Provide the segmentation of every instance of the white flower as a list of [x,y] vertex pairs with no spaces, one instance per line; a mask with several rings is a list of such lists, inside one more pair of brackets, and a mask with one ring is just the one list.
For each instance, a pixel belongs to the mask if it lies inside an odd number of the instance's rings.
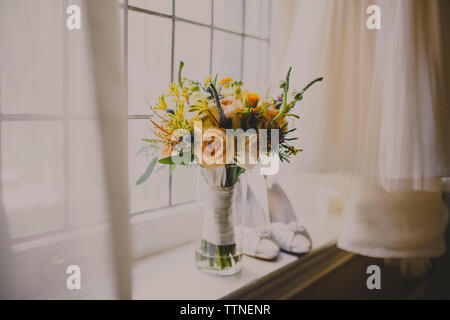
[[[228,99],[226,100],[222,100],[222,103],[221,103],[224,113],[227,118],[229,118],[233,117],[238,110],[240,106],[234,99]],[[223,103],[227,100],[228,104]]]
[[224,87],[222,88],[220,94],[221,92],[221,95],[227,98],[233,96],[234,96],[234,90],[231,86],[229,87]]

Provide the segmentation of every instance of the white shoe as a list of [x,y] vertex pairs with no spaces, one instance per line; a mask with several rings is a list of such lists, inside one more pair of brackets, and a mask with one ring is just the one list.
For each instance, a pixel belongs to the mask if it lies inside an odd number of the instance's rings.
[[269,228],[272,232],[272,236],[273,238],[283,251],[295,254],[303,254],[307,253],[311,250],[312,244],[311,238],[305,228],[296,221],[293,221],[288,224],[278,222],[270,223]]
[[284,191],[278,183],[272,183],[272,187],[268,191],[268,201],[271,223],[269,227],[272,231],[273,237],[282,250],[294,254],[304,254],[309,252],[312,247],[312,240],[306,229],[296,220],[296,215],[293,207],[290,201]]
[[272,231],[266,228],[260,227],[255,228],[251,228],[245,227],[244,229],[243,252],[245,255],[265,260],[272,260],[276,259],[280,251],[280,249],[276,243],[272,239]]
[[269,218],[269,214],[267,206],[267,199],[264,204],[264,193],[268,194],[263,183],[259,183],[258,188],[255,188],[255,183],[251,189],[247,183],[245,186],[247,191],[242,194],[245,200],[245,204],[243,212],[244,216],[244,224],[243,253],[248,256],[265,260],[272,260],[276,259],[280,251],[279,246],[272,240],[272,232],[268,228]]

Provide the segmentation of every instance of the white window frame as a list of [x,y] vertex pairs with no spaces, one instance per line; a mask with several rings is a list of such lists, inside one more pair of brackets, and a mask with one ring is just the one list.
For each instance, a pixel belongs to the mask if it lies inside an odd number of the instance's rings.
[[[167,206],[136,212],[131,212],[131,232],[134,248],[135,258],[140,258],[195,240],[199,235],[200,218],[196,209],[195,200],[177,204],[173,203],[172,175],[169,175],[169,202]],[[220,31],[241,37],[241,58],[240,75],[242,80],[244,74],[244,61],[245,39],[250,38],[266,42],[268,51],[270,47],[271,10],[272,0],[269,0],[269,30],[267,39],[257,36],[245,33],[246,0],[242,0],[243,9],[242,16],[243,21],[242,32],[234,31],[214,25],[214,0],[211,0],[211,24],[203,23],[177,16],[176,11],[176,2],[185,0],[172,0],[172,10],[170,14],[146,9],[131,5],[127,0],[124,3],[124,47],[124,70],[127,86],[128,84],[128,12],[133,11],[148,15],[170,19],[172,24],[171,45],[171,60],[170,79],[174,82],[174,72],[178,62],[174,59],[175,39],[175,28],[176,22],[183,22],[209,28],[211,36],[210,47],[210,59],[209,72],[212,73],[213,59],[214,31]],[[149,119],[149,115],[143,114],[128,114],[128,120]],[[267,56],[269,61],[269,51]]]
[[[195,240],[199,235],[200,218],[197,213],[195,199],[184,203],[174,204],[172,200],[172,178],[169,174],[169,204],[163,207],[135,212],[131,212],[131,232],[134,248],[134,255],[136,259],[177,246]],[[185,0],[167,0],[172,2],[172,13],[170,14],[153,11],[129,5],[129,1],[125,0],[120,6],[123,11],[123,54],[124,58],[123,63],[125,82],[128,86],[128,12],[132,10],[153,16],[163,17],[171,20],[172,26],[171,69],[171,78],[173,82],[174,69],[177,63],[174,59],[175,27],[176,22],[183,22],[209,28],[211,33],[210,54],[210,73],[212,71],[214,31],[220,31],[240,36],[242,40],[241,51],[241,79],[243,76],[245,38],[251,38],[267,42],[270,51],[270,25],[272,0],[269,0],[269,37],[265,38],[245,33],[245,14],[246,0],[242,0],[243,6],[243,21],[242,32],[238,32],[219,27],[214,25],[214,0],[211,0],[211,24],[206,24],[176,16],[176,2]],[[63,178],[64,188],[64,226],[51,231],[13,238],[12,243],[15,252],[33,252],[44,247],[50,247],[62,241],[70,241],[74,238],[82,237],[85,233],[82,227],[70,227],[67,207],[68,173],[68,151],[64,150],[64,174]],[[62,114],[2,114],[0,109],[0,128],[2,123],[12,121],[61,121],[63,125],[64,141],[68,133],[68,128],[71,118],[77,116],[71,116],[66,104]],[[128,114],[128,121],[139,119],[149,119],[149,115],[143,114]],[[103,228],[104,224],[100,223],[95,228]],[[0,130],[0,144],[2,134]]]

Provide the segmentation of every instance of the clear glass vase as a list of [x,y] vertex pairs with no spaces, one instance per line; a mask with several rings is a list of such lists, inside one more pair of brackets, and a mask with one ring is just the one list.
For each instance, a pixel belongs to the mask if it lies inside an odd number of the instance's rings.
[[198,179],[197,208],[202,216],[201,238],[195,252],[196,262],[196,266],[202,271],[206,273],[218,275],[232,275],[237,273],[241,270],[242,264],[242,241],[243,237],[242,218],[242,200],[240,196],[241,192],[240,175],[245,171],[237,166],[226,165],[215,169],[200,168],[200,178]]

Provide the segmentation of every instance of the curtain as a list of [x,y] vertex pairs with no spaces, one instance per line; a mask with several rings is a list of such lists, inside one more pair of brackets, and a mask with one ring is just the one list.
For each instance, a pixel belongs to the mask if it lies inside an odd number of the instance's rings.
[[[448,89],[450,85],[449,55],[450,41],[445,32],[448,21],[449,4],[445,1],[381,1],[312,1],[304,0],[300,3],[285,63],[293,66],[292,81],[294,87],[301,87],[311,78],[321,75],[325,78],[319,90],[312,90],[303,102],[300,137],[304,143],[304,153],[295,161],[305,170],[316,172],[347,172],[373,180],[385,190],[430,190],[435,186],[426,179],[450,175],[450,130],[448,125],[450,117]],[[366,10],[372,3],[380,7],[382,30],[369,30],[366,26],[367,15]]]
[[[123,10],[116,0],[74,1],[19,0],[0,2],[0,13],[1,151],[0,262],[0,298],[45,299],[131,298],[131,265],[128,229],[127,124],[120,26]],[[66,9],[73,4],[80,8],[80,29],[69,29],[66,23],[75,12]]]
[[[323,76],[325,81],[310,91],[302,102],[298,134],[304,150],[300,156],[293,160],[293,167],[299,172],[331,173],[343,174],[352,181],[344,211],[344,225],[339,245],[352,252],[381,257],[417,257],[438,256],[445,251],[442,235],[447,223],[447,211],[441,199],[441,178],[450,175],[450,101],[448,92],[450,87],[450,40],[447,33],[450,10],[448,1],[432,0],[428,1],[412,0],[396,1],[370,0],[301,0],[298,8],[284,66],[293,65],[291,87],[301,87],[314,77]],[[379,6],[381,14],[381,29],[370,30],[366,27],[367,9],[372,4]]]

